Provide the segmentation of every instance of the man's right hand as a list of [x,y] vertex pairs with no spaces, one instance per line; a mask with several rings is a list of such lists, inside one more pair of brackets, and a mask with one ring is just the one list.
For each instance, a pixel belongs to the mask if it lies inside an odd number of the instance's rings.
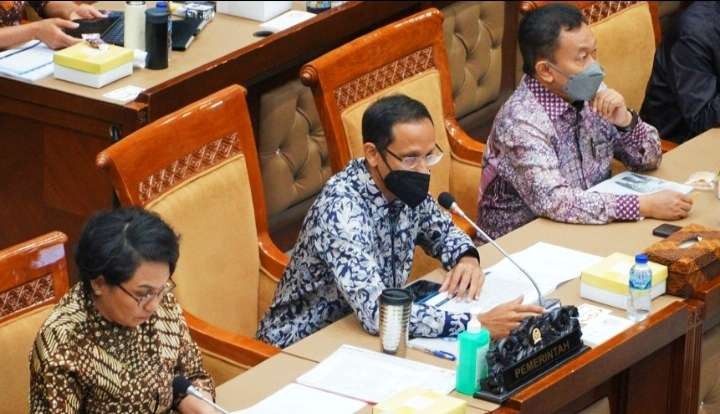
[[43,42],[49,47],[53,49],[61,49],[72,45],[81,41],[81,39],[70,36],[63,31],[64,28],[73,29],[78,27],[78,23],[60,18],[48,18],[30,24],[35,25],[35,38]]
[[689,196],[670,190],[666,190],[639,196],[640,215],[643,217],[654,218],[664,220],[678,220],[687,217],[692,207],[693,201]]
[[536,305],[522,305],[523,296],[520,297],[512,301],[497,306],[485,313],[477,316],[483,326],[490,331],[491,338],[495,339],[507,336],[511,330],[518,326],[521,321],[528,317],[535,316],[544,312],[544,308]]

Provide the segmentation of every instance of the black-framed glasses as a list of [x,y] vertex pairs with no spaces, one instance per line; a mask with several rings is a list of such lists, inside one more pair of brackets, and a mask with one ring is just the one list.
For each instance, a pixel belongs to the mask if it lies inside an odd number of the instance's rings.
[[433,166],[440,162],[444,154],[441,148],[435,142],[435,150],[431,153],[425,156],[407,156],[401,157],[395,154],[388,148],[385,149],[385,151],[399,161],[400,161],[404,169],[410,170],[415,168],[419,165],[420,161],[424,159],[425,163],[428,167]]
[[122,285],[118,285],[119,288],[130,297],[135,300],[139,307],[144,308],[153,300],[156,298],[162,299],[176,287],[176,283],[170,278],[163,288],[157,291],[151,290],[139,297],[129,291],[124,287]]

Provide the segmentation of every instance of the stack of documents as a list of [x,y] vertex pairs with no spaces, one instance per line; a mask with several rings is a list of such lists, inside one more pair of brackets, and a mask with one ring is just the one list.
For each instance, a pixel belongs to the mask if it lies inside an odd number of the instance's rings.
[[281,413],[306,414],[352,414],[357,412],[367,405],[365,402],[341,396],[320,390],[293,383],[288,385],[251,407],[246,409],[234,412],[236,414],[258,414]]
[[[524,304],[534,304],[538,302],[537,292],[526,276],[506,258],[485,270],[485,281],[478,300],[466,302],[460,299],[449,299],[445,292],[441,292],[425,301],[424,304],[437,307],[448,312],[459,313],[480,313],[485,312],[500,304],[516,299],[522,295]],[[583,252],[543,242],[538,242],[528,248],[510,256],[533,277],[543,295],[549,295],[561,284],[580,276],[581,271],[600,261],[601,257]],[[411,347],[447,352],[457,356],[457,342],[443,338],[416,338],[409,341]]]
[[308,372],[298,378],[297,382],[306,386],[371,403],[377,403],[388,399],[409,387],[415,386],[424,389],[432,390],[442,394],[448,394],[455,388],[455,371],[343,344],[339,349]]
[[628,171],[625,171],[590,188],[589,191],[601,193],[608,193],[620,195],[643,195],[665,190],[671,190],[685,194],[689,194],[693,190],[692,186],[687,185],[661,179]]
[[[621,309],[627,309],[627,299],[629,292],[629,272],[635,261],[634,257],[620,253],[614,253],[581,271],[581,297],[609,305]],[[666,266],[652,262],[648,262],[652,273],[652,282],[651,295],[653,299],[665,293],[668,270]]]
[[120,78],[131,75],[133,71],[133,61],[134,55],[133,50],[109,44],[102,44],[100,48],[94,48],[86,42],[81,42],[55,53],[53,59],[55,66],[53,75],[57,78],[89,86],[99,88]]
[[3,76],[24,81],[35,81],[43,78],[51,74],[53,70],[53,51],[40,41],[30,41],[16,48],[0,51],[0,76]]

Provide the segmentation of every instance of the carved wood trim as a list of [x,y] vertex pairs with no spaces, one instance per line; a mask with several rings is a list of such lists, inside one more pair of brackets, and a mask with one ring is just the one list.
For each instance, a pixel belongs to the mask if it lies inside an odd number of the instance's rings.
[[49,273],[41,277],[15,287],[4,292],[0,293],[0,318],[5,317],[33,306],[51,300],[55,297],[53,282],[53,274]]
[[593,24],[603,20],[618,12],[638,3],[638,1],[597,1],[592,3],[592,5],[588,7],[582,8],[582,12],[587,21],[588,24]]
[[365,74],[358,78],[352,81],[342,85],[335,90],[335,97],[340,113],[350,106],[359,101],[415,75],[435,67],[432,46],[419,50]]
[[203,146],[197,150],[175,161],[167,167],[149,176],[138,184],[138,190],[139,196],[143,204],[147,203],[174,186],[203,171],[239,153],[238,145],[238,134],[234,133],[230,135],[211,142]]

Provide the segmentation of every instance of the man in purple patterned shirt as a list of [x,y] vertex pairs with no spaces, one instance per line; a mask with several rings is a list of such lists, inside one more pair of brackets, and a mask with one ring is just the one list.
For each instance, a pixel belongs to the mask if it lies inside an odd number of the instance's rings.
[[627,108],[623,96],[601,84],[604,74],[596,59],[596,39],[577,8],[568,5],[556,4],[540,8],[526,15],[520,25],[519,40],[525,74],[517,89],[497,114],[487,143],[480,186],[478,224],[493,237],[499,237],[541,216],[562,222],[592,224],[636,220],[646,216],[672,221],[687,217],[693,201],[680,193],[665,191],[647,195],[618,195],[586,191],[592,186],[610,177],[612,159],[616,158],[633,171],[657,169],[662,157],[657,130],[639,119],[637,113]]

